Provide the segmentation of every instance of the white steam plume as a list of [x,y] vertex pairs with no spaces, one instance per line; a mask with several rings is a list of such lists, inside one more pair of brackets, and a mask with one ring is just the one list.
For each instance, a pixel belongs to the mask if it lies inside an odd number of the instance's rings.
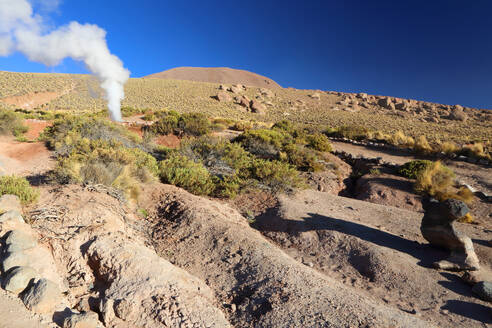
[[[26,0],[0,0],[0,56],[6,56],[16,51],[23,53],[31,60],[51,66],[57,65],[64,59],[69,57],[75,60],[84,62],[88,70],[98,77],[101,82],[101,86],[105,91],[111,118],[117,121],[121,121],[121,114],[120,107],[121,101],[124,97],[124,85],[129,77],[129,71],[123,67],[121,60],[109,51],[105,37],[107,32],[95,25],[74,22],[44,34],[42,20],[39,15],[33,14],[32,4]],[[52,3],[54,0],[43,0]]]

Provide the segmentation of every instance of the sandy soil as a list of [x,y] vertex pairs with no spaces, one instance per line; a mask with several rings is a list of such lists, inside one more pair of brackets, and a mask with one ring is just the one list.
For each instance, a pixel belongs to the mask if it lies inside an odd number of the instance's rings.
[[0,289],[0,328],[47,328],[58,327],[54,324],[44,323],[41,317],[34,315],[29,311],[26,308],[20,299],[11,295],[2,289]]

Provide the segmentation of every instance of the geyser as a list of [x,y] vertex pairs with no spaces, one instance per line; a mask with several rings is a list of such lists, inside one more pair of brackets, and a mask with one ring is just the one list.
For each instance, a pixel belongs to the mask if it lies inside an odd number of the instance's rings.
[[46,30],[42,17],[34,13],[32,5],[28,0],[0,0],[0,56],[7,56],[15,52],[21,52],[30,60],[42,63],[49,66],[57,66],[64,58],[71,58],[84,63],[87,69],[99,79],[102,87],[105,91],[110,117],[116,121],[121,121],[121,101],[124,97],[124,84],[128,80],[130,72],[124,68],[121,60],[109,51],[106,40],[106,31],[96,25],[73,22],[53,30]]

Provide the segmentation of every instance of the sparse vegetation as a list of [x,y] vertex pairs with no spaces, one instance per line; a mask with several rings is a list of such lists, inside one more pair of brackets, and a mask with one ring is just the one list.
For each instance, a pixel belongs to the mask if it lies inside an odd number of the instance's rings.
[[48,128],[43,136],[50,148],[54,150],[58,157],[58,162],[54,172],[54,177],[57,182],[64,183],[100,184],[115,188],[122,191],[131,199],[136,199],[140,189],[140,183],[150,182],[159,173],[156,159],[148,153],[149,146],[142,143],[141,138],[114,124],[100,119],[77,117],[71,117],[66,119],[55,122],[53,126]]
[[13,176],[0,176],[0,196],[8,194],[14,195],[18,196],[22,204],[24,205],[36,202],[39,197],[39,192],[30,186],[29,182],[25,178],[12,175]]
[[416,161],[411,161],[406,163],[399,168],[398,173],[403,176],[410,179],[417,179],[418,176],[425,170],[433,165],[433,162],[428,160],[414,160]]
[[28,127],[23,124],[21,116],[14,112],[9,110],[0,110],[0,135],[12,135],[17,137],[21,136],[28,131]]

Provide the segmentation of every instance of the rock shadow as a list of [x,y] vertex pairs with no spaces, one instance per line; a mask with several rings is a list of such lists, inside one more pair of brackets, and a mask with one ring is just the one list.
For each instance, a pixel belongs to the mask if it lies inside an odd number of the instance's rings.
[[418,242],[406,239],[402,237],[361,224],[314,213],[308,213],[308,217],[302,217],[303,221],[291,220],[285,220],[278,215],[278,209],[272,209],[257,217],[253,227],[263,233],[274,232],[283,232],[292,235],[297,235],[303,232],[312,231],[335,231],[358,238],[382,247],[390,248],[409,255],[419,260],[418,265],[428,268],[432,267],[432,263],[446,258],[449,254],[442,250],[437,249],[427,244],[422,244]]
[[448,300],[442,308],[451,312],[455,314],[481,322],[485,324],[491,324],[492,322],[491,308],[487,306],[475,303],[465,301],[455,300]]

